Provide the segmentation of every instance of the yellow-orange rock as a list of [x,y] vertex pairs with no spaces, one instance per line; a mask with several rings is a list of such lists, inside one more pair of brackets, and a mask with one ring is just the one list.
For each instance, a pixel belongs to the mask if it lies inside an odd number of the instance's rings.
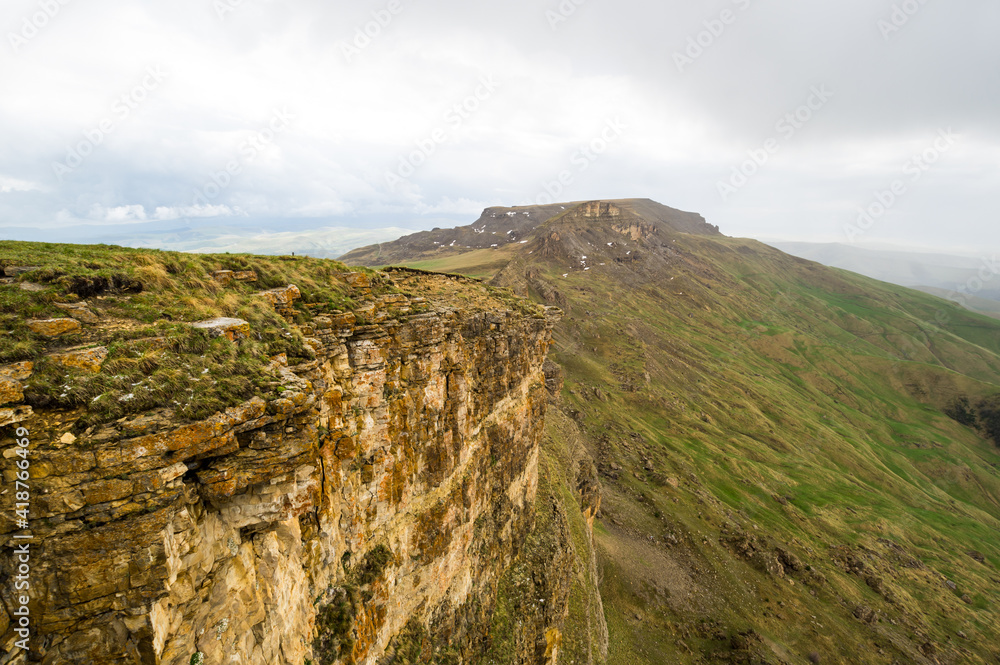
[[72,318],[61,318],[57,319],[31,320],[27,322],[28,328],[33,332],[48,337],[57,337],[68,333],[77,331],[81,329],[80,322]]
[[0,366],[0,377],[5,377],[21,381],[28,379],[31,375],[35,365],[29,361],[24,361],[4,366]]
[[286,318],[290,318],[294,316],[294,302],[302,297],[301,292],[297,286],[293,285],[288,286],[258,293],[257,295],[268,300],[274,308],[277,313]]
[[76,369],[92,373],[99,373],[109,353],[107,347],[93,347],[93,348],[74,350],[62,353],[51,354],[47,357],[54,362],[67,368]]
[[0,376],[0,405],[4,405],[19,402],[23,400],[23,388],[20,382],[11,378]]

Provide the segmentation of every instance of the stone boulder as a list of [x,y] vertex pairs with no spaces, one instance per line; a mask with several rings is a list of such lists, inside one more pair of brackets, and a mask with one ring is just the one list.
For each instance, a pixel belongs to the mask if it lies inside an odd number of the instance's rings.
[[224,336],[231,341],[235,341],[249,337],[251,330],[249,322],[241,319],[220,317],[214,319],[192,323],[191,325],[196,328],[207,330],[212,337],[217,337]]
[[77,303],[57,303],[55,306],[65,311],[74,318],[84,323],[92,324],[97,323],[101,320],[94,312],[89,309],[89,305],[85,300]]
[[77,320],[73,318],[55,318],[57,319],[30,320],[26,323],[31,331],[43,336],[50,337],[57,337],[68,333],[77,331],[81,329],[81,323]]
[[35,365],[29,361],[24,361],[4,366],[0,366],[0,377],[4,377],[22,381],[28,379],[31,375]]
[[212,272],[213,279],[225,286],[230,284],[235,281],[240,282],[256,282],[258,278],[256,271],[242,271],[221,270]]
[[0,376],[0,405],[11,404],[23,401],[23,388],[20,382],[11,378]]
[[108,349],[105,347],[91,347],[93,348],[80,349],[59,353],[51,354],[47,357],[63,367],[81,370],[92,373],[99,373],[108,355]]
[[360,272],[353,272],[351,273],[345,273],[343,276],[345,280],[350,287],[363,293],[371,293],[371,282],[370,278],[366,273]]

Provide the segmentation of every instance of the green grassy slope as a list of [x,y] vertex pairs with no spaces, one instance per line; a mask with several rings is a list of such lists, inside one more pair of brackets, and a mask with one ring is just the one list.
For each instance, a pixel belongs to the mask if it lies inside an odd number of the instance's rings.
[[[602,576],[601,591],[611,637],[607,663],[995,663],[1000,651],[1000,450],[980,434],[949,419],[942,410],[960,394],[976,398],[1000,392],[1000,324],[925,294],[793,258],[754,241],[674,233],[662,226],[644,239],[625,236],[596,221],[565,217],[540,226],[519,251],[515,267],[500,272],[505,284],[564,307],[567,314],[557,330],[554,358],[565,370],[564,414],[577,422],[600,472],[605,494],[595,534]],[[435,269],[486,274],[495,262],[489,257],[458,256],[434,265]]]

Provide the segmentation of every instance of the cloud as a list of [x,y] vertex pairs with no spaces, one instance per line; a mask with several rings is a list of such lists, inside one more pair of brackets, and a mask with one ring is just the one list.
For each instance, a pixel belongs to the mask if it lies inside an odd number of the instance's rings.
[[[852,0],[823,4],[778,0],[719,0],[705,5],[677,0],[568,3],[515,0],[499,5],[442,0],[432,4],[404,0],[389,22],[376,20],[385,3],[275,2],[244,0],[219,16],[209,1],[132,4],[93,0],[85,7],[70,2],[18,49],[0,42],[0,86],[18,93],[0,97],[0,124],[5,128],[0,163],[0,194],[0,225],[48,227],[69,219],[130,223],[235,216],[277,232],[309,219],[318,227],[437,226],[470,221],[481,204],[534,202],[565,171],[573,177],[561,196],[570,199],[644,195],[703,214],[729,234],[835,237],[854,214],[944,127],[963,137],[868,236],[949,245],[957,238],[999,247],[996,155],[1000,153],[1000,87],[988,85],[1000,67],[1000,5],[990,0],[926,3],[887,37],[879,22],[893,17],[893,0]],[[782,119],[802,108],[815,86],[827,86],[834,95],[770,155],[733,197],[722,200],[716,186],[775,135]],[[0,8],[0,25],[15,33],[38,8],[34,0],[13,0]],[[593,160],[579,156],[615,117],[628,128]],[[285,130],[266,135],[277,109],[292,116]],[[399,173],[403,163],[413,171],[392,187],[386,173]],[[81,163],[58,177],[52,165],[77,161]],[[483,95],[484,77],[496,83]],[[678,53],[692,62],[678,68]]]
[[235,216],[241,213],[225,205],[194,205],[192,206],[160,206],[155,209],[154,218],[157,220],[172,220],[184,218],[199,218],[230,217]]
[[0,193],[22,192],[43,191],[43,187],[37,183],[10,177],[0,176]]

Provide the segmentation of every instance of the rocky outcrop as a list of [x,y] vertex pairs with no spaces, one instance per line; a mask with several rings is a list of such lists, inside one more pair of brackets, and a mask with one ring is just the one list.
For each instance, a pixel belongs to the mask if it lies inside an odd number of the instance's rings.
[[219,270],[212,273],[212,278],[224,286],[228,286],[233,282],[256,282],[258,278],[256,271],[243,271]]
[[259,293],[258,295],[266,299],[280,315],[290,318],[294,316],[294,303],[301,298],[301,291],[294,285],[290,285],[285,287],[273,289]]
[[[200,422],[179,422],[168,409],[71,434],[76,413],[40,413],[26,419],[32,442],[32,579],[33,657],[44,663],[245,663],[260,664],[379,663],[385,655],[417,650],[423,662],[471,663],[486,649],[499,581],[519,553],[534,522],[540,440],[547,400],[543,365],[558,311],[504,303],[470,280],[458,285],[443,276],[395,276],[402,292],[367,298],[355,311],[314,311],[312,320],[300,328],[316,359],[290,367],[283,355],[272,359],[281,387],[267,399],[256,398]],[[11,585],[3,585],[0,650],[13,651]],[[302,294],[294,286],[262,293],[281,312]],[[353,288],[364,295],[368,276],[356,272]],[[440,293],[465,288],[462,299],[449,300]],[[0,558],[5,575],[12,573],[12,561]],[[3,541],[10,541],[13,525],[3,525]]]

